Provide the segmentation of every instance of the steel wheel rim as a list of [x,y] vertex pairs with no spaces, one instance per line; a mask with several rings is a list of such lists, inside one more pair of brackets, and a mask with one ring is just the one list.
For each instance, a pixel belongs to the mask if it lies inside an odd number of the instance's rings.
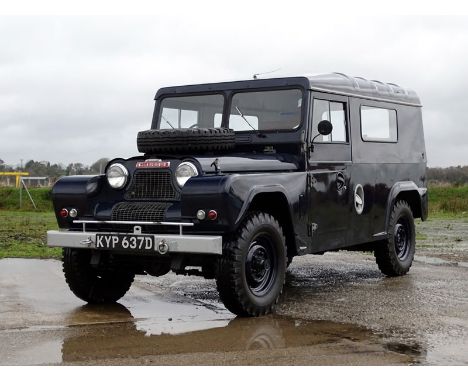
[[395,226],[394,231],[394,245],[395,251],[399,259],[403,261],[408,257],[410,250],[411,236],[411,232],[409,223],[406,218],[400,218]]
[[272,288],[277,272],[277,261],[276,250],[272,240],[267,234],[260,234],[250,244],[247,254],[245,265],[247,284],[250,291],[257,297],[262,297],[268,294]]

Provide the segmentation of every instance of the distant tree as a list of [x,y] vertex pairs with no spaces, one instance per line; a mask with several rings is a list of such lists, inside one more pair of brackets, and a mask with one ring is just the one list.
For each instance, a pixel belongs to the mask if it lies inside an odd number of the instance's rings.
[[48,171],[48,175],[51,177],[56,179],[66,174],[66,170],[64,165],[60,164],[51,164],[53,165],[49,165]]
[[66,175],[82,175],[89,174],[89,168],[84,165],[81,163],[71,163],[67,166]]
[[90,166],[90,172],[94,174],[101,174],[103,173],[106,166],[109,161],[109,158],[100,158]]
[[468,184],[468,166],[455,166],[457,167],[439,168],[428,168],[427,174],[429,182],[438,183],[447,183],[455,185],[461,185]]
[[47,166],[40,162],[37,162],[33,160],[28,160],[24,166],[24,171],[29,172],[31,177],[32,176],[48,176],[48,166]]

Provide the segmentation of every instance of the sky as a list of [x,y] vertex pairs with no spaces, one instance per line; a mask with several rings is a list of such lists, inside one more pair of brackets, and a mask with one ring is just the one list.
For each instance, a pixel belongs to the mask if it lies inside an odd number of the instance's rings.
[[468,16],[412,16],[338,15],[334,17],[308,7],[222,6],[223,2],[214,2],[208,10],[196,1],[182,8],[167,6],[158,14],[146,16],[0,16],[0,158],[12,166],[31,159],[56,163],[80,162],[88,165],[102,157],[126,157],[138,154],[136,146],[136,132],[150,128],[155,92],[163,86],[250,79],[254,73],[265,72],[280,68],[273,76],[281,76],[336,72],[394,83],[416,90],[423,104],[423,116],[428,162],[428,166],[468,165]]

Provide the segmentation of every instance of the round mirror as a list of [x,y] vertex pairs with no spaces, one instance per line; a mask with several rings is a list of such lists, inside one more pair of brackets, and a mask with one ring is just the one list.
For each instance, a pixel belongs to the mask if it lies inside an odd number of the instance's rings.
[[323,120],[318,123],[318,132],[322,135],[329,135],[332,131],[333,128],[332,123],[327,120]]

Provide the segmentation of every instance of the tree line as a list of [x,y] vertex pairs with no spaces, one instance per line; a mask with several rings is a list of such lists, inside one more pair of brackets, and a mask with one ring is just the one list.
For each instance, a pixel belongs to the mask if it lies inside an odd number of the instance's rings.
[[[29,160],[25,163],[23,169],[18,166],[13,167],[6,165],[0,158],[0,171],[17,171],[22,170],[30,173],[30,176],[43,176],[53,178],[58,178],[67,175],[80,175],[99,174],[103,173],[106,165],[110,160],[107,158],[100,158],[91,165],[87,166],[82,163],[69,163],[68,165],[60,164],[51,164],[50,162]],[[457,185],[463,185],[468,184],[468,166],[451,166],[453,167],[441,168],[437,167],[429,168],[427,173],[429,182],[436,183],[441,183]]]
[[103,173],[109,160],[108,158],[100,158],[89,166],[82,163],[69,163],[67,166],[61,163],[55,164],[45,161],[38,161],[30,160],[25,163],[23,167],[19,166],[10,166],[6,164],[0,158],[0,172],[23,171],[28,172],[30,176],[57,178],[68,175],[80,175],[99,174]]
[[468,184],[468,166],[451,166],[453,167],[441,168],[436,167],[434,168],[428,168],[427,174],[429,182],[435,183],[448,184],[459,186]]

